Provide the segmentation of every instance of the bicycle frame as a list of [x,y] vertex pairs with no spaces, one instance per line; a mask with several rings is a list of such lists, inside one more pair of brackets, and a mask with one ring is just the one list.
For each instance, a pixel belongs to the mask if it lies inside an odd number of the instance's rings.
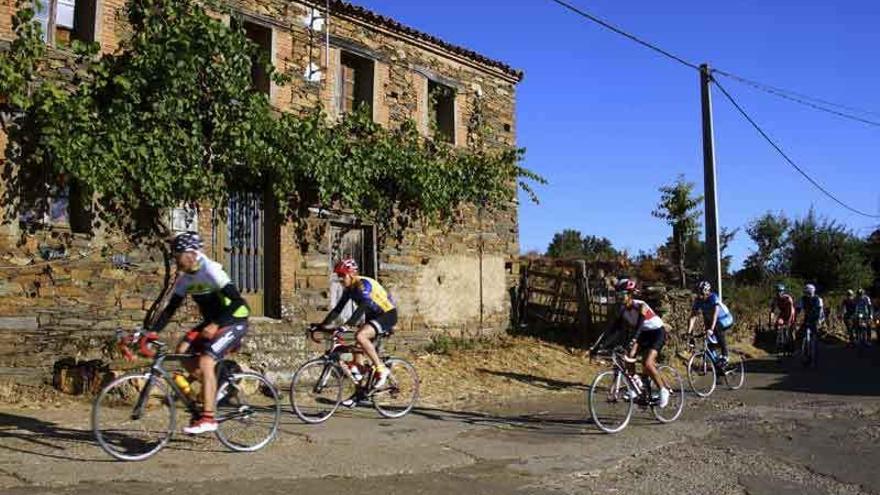
[[[363,349],[356,344],[350,344],[345,341],[344,336],[347,333],[354,333],[346,327],[339,327],[333,332],[330,346],[320,358],[325,361],[325,363],[322,373],[313,390],[315,393],[319,393],[323,388],[329,378],[331,368],[338,366],[346,377],[354,383],[357,388],[367,390],[372,390],[373,377],[371,372],[367,386],[361,387],[358,380],[355,379],[350,370],[341,356],[347,352],[364,355]],[[382,352],[382,346],[385,335],[377,335],[375,339],[375,346],[377,354],[380,354],[380,358],[384,358],[388,356],[381,356]]]
[[166,354],[161,350],[159,350],[150,366],[147,383],[142,389],[132,415],[132,419],[139,419],[143,413],[143,409],[148,401],[152,389],[156,380],[160,378],[164,380],[166,384],[169,384],[174,398],[182,401],[188,411],[193,414],[197,414],[199,411],[197,403],[185,393],[180,388],[173,379],[171,374],[163,367],[163,363],[167,360],[178,360],[182,361],[195,356],[190,354]]

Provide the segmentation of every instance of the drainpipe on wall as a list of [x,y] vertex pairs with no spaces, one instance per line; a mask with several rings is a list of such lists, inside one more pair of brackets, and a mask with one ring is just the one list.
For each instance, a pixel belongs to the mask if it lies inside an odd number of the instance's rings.
[[480,310],[478,336],[482,337],[484,325],[484,292],[483,269],[484,244],[483,227],[483,211],[485,207],[486,200],[482,198],[478,211],[479,237],[478,242],[479,264],[479,300]]
[[325,76],[329,82],[330,58],[330,0],[326,0],[325,21],[324,25],[325,35]]

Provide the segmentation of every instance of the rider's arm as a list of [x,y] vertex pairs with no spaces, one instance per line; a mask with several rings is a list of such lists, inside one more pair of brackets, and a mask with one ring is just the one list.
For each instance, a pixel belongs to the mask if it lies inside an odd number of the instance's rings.
[[165,307],[151,327],[151,331],[160,332],[166,327],[171,318],[182,303],[185,298],[175,293],[173,294]]
[[336,322],[345,307],[348,303],[350,299],[349,292],[345,291],[342,296],[333,309],[329,312],[325,318],[321,323],[321,326],[326,328]]
[[368,307],[368,303],[364,302],[359,305],[352,314],[350,318],[344,323],[349,326],[358,324],[361,319],[364,315]]
[[221,295],[230,301],[212,322],[216,324],[221,325],[227,322],[234,317],[236,311],[243,307],[247,307],[246,301],[244,300],[239,291],[231,281],[220,290]]
[[720,306],[716,304],[713,311],[713,315],[711,324],[709,329],[707,330],[710,332],[714,332],[717,325],[718,317],[720,310]]

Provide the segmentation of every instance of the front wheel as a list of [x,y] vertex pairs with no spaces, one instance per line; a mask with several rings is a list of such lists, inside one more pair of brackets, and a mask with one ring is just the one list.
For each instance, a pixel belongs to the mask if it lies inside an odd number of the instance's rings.
[[380,389],[375,390],[372,394],[372,402],[377,412],[384,417],[394,419],[402,417],[409,413],[415,405],[419,396],[419,379],[415,368],[407,361],[397,358],[390,358],[385,361],[385,366],[390,370],[390,374],[385,385]]
[[705,352],[697,352],[692,355],[688,362],[687,373],[689,384],[696,395],[703,398],[710,396],[715,390],[717,379],[715,366]]
[[616,433],[622,431],[628,424],[632,415],[636,393],[630,387],[628,382],[619,371],[609,370],[598,375],[594,380],[588,392],[588,405],[593,422],[601,430],[607,433]]
[[673,368],[669,366],[661,366],[656,370],[668,388],[669,394],[669,400],[665,407],[661,407],[658,403],[651,406],[652,412],[657,420],[663,423],[669,423],[678,419],[683,411],[685,396],[684,383],[679,373]]
[[342,401],[343,389],[342,373],[338,366],[324,359],[317,359],[304,364],[294,373],[290,387],[290,400],[293,411],[302,421],[311,424],[319,424],[329,419],[338,408]]
[[253,452],[265,447],[276,435],[280,419],[281,409],[279,395],[272,383],[261,374],[251,372],[233,373],[217,390],[216,417],[219,424],[216,435],[223,444],[232,450],[240,452]]
[[94,401],[92,413],[92,429],[99,446],[112,457],[124,461],[141,461],[153,456],[167,444],[175,431],[175,403],[169,386],[164,380],[148,373],[126,375],[116,379],[104,387],[99,393]]

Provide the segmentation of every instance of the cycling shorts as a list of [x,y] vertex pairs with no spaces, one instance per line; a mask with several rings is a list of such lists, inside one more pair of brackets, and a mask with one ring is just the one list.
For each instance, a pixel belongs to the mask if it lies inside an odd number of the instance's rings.
[[191,351],[196,354],[206,354],[211,356],[216,360],[222,360],[229,353],[240,348],[243,339],[249,330],[247,320],[239,320],[225,327],[220,328],[216,333],[212,339],[205,339],[198,334],[208,324],[204,323],[189,332],[188,332],[186,340],[191,342]]
[[664,326],[660,328],[655,330],[643,330],[639,335],[637,339],[637,343],[640,351],[646,351],[650,349],[656,350],[659,353],[665,345],[666,333]]
[[394,328],[398,320],[397,309],[393,309],[379,315],[368,321],[368,324],[373,327],[378,335],[386,335]]

